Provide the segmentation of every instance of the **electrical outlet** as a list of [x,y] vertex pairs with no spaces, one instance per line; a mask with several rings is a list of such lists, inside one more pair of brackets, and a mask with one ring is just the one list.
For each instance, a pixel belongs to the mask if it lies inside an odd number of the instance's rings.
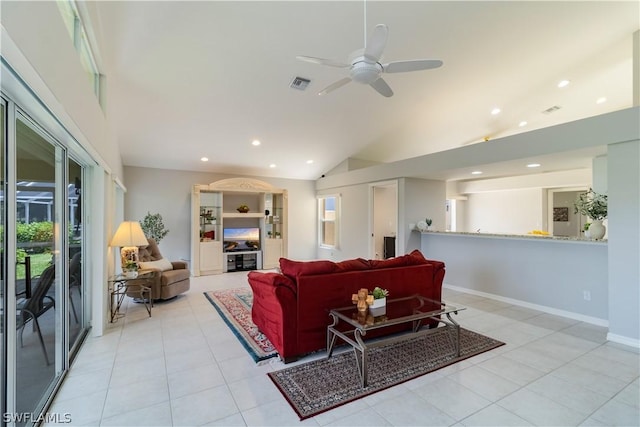
[[584,290],[583,293],[583,299],[586,301],[591,301],[591,294],[589,290]]

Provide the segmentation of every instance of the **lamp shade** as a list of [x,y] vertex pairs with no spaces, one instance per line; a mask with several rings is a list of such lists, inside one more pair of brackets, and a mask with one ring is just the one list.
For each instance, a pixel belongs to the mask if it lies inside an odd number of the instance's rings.
[[147,246],[148,242],[144,234],[138,221],[125,221],[121,223],[111,241],[109,246],[116,247],[130,247]]

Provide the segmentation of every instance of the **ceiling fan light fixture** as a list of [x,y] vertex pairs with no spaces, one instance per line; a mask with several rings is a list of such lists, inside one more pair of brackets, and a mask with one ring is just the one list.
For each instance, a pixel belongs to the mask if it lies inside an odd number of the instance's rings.
[[379,78],[382,71],[382,67],[377,63],[370,63],[363,60],[359,62],[355,62],[352,66],[350,70],[350,76],[353,81],[364,84],[371,84]]

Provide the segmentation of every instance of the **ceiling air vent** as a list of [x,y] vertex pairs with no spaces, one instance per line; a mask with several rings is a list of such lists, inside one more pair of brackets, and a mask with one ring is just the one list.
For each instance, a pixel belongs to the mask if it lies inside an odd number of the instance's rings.
[[554,112],[560,109],[561,109],[561,107],[557,105],[553,105],[555,106],[550,107],[547,109],[542,111],[543,114],[549,114]]
[[294,89],[301,90],[305,90],[310,83],[310,81],[311,80],[300,77],[295,77],[290,84],[290,87]]

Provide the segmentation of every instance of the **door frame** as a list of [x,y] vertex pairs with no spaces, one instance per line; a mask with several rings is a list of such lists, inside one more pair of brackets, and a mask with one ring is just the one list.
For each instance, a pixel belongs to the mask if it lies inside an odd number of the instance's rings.
[[368,255],[370,259],[376,259],[376,245],[375,226],[376,222],[375,207],[375,192],[377,188],[392,188],[394,191],[395,200],[393,204],[394,210],[393,214],[395,221],[395,230],[391,232],[396,236],[395,243],[395,253],[398,254],[398,247],[399,241],[398,237],[399,217],[399,207],[398,203],[399,199],[398,188],[399,188],[397,180],[390,180],[386,181],[382,181],[369,184],[369,210],[368,233]]

